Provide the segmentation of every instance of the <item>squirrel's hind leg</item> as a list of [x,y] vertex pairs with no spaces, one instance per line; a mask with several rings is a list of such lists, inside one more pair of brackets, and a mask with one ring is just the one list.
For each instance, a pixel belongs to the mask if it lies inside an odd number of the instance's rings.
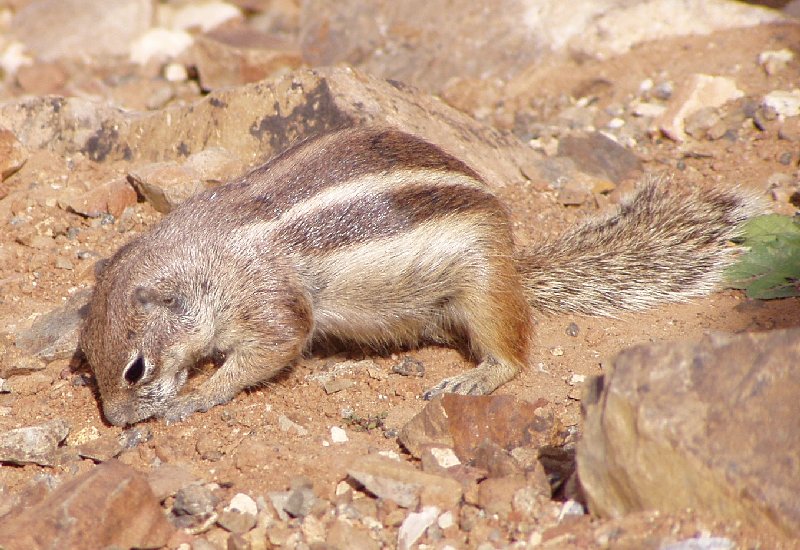
[[473,355],[480,360],[480,364],[466,373],[447,378],[423,393],[423,399],[429,399],[443,393],[455,393],[465,395],[486,395],[514,378],[527,363],[529,348],[532,337],[532,324],[529,305],[526,300],[518,272],[510,260],[494,258],[492,268],[482,272],[480,280],[464,286],[465,290],[448,302],[446,316],[450,326],[459,327],[466,335]]

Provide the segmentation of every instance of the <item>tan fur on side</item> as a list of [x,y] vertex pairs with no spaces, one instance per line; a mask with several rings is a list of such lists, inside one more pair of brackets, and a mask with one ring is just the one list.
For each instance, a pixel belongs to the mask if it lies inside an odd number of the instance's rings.
[[[313,344],[325,342],[382,349],[432,342],[462,347],[480,362],[477,368],[445,380],[427,392],[426,397],[439,393],[486,394],[513,378],[525,366],[533,336],[531,311],[571,311],[606,315],[706,293],[714,287],[731,258],[727,242],[755,209],[754,202],[744,193],[648,183],[615,213],[580,225],[559,238],[525,251],[515,250],[507,212],[476,173],[460,161],[416,137],[393,130],[368,128],[346,130],[305,141],[236,181],[190,198],[151,230],[119,250],[100,271],[80,341],[99,385],[105,417],[113,424],[126,425],[154,416],[174,421],[230,400],[242,389],[267,382]],[[194,391],[180,394],[192,365],[214,355],[226,358],[214,375]]]

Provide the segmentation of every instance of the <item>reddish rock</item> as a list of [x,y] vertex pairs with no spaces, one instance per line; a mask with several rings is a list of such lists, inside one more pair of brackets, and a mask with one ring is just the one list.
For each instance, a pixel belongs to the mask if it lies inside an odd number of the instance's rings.
[[210,36],[200,36],[196,38],[191,54],[197,68],[202,89],[211,90],[240,85],[276,77],[300,67],[302,60],[300,53],[297,49],[268,37],[254,36],[252,31],[236,33],[228,32],[223,34],[218,32]]
[[56,94],[63,95],[63,88],[67,81],[68,76],[64,69],[56,62],[49,63],[36,63],[32,65],[24,65],[18,69],[16,75],[17,81],[24,92],[33,95],[41,95]]
[[180,464],[167,464],[163,463],[149,473],[147,478],[151,488],[156,497],[160,502],[165,500],[168,496],[174,496],[179,490],[192,484],[198,483],[197,479],[192,473],[188,466]]
[[93,188],[86,192],[63,201],[66,209],[90,218],[98,217],[106,213],[118,218],[127,207],[135,205],[137,201],[137,193],[124,178],[115,178]]
[[37,505],[7,516],[0,523],[0,544],[8,548],[30,548],[51,549],[76,548],[106,548],[112,546],[123,548],[157,548],[166,544],[173,531],[143,475],[113,459],[96,467],[85,474],[63,484]]
[[487,514],[492,515],[496,514],[503,519],[507,519],[512,510],[512,505],[515,493],[520,489],[526,488],[526,480],[524,476],[517,475],[504,477],[487,479],[480,483],[478,490],[478,505],[485,510]]
[[800,422],[796,409],[800,397],[800,328],[756,334],[706,336],[700,343],[664,343],[634,347],[615,358],[613,369],[583,403],[587,407],[584,433],[577,448],[578,473],[592,513],[602,516],[620,517],[636,511],[655,509],[674,513],[690,508],[721,523],[749,525],[761,532],[780,532],[797,538],[800,534]]
[[536,447],[553,443],[556,429],[552,414],[543,398],[533,403],[507,395],[481,396],[464,396],[452,394],[447,394],[432,400],[423,410],[403,427],[399,437],[401,442],[415,457],[419,457],[425,445],[438,445],[453,448],[462,462],[473,460],[479,447],[486,439],[507,450],[524,446]]
[[584,172],[593,176],[606,179],[618,184],[623,180],[631,177],[642,170],[642,164],[636,154],[599,132],[587,134],[576,134],[565,136],[559,140],[558,153],[571,159]]
[[482,442],[475,450],[474,466],[487,471],[490,478],[505,477],[515,475],[520,475],[524,473],[522,468],[518,461],[508,451],[492,441],[487,439]]
[[119,456],[125,449],[119,436],[109,434],[92,440],[81,443],[77,446],[78,453],[81,457],[90,459],[99,462],[103,462]]

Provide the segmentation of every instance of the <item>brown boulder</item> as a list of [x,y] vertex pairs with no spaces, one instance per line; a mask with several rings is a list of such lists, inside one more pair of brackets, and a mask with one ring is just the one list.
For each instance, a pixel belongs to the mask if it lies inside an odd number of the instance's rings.
[[85,474],[63,484],[37,505],[11,514],[0,521],[0,545],[9,548],[52,549],[75,548],[157,548],[165,545],[174,529],[167,520],[145,477],[123,463],[113,460],[96,467]]
[[689,508],[721,522],[749,524],[760,530],[777,530],[797,537],[800,533],[800,417],[796,412],[800,396],[800,328],[761,334],[707,336],[699,343],[663,343],[635,347],[620,354],[598,393],[586,401],[585,431],[578,448],[578,472],[592,512],[602,516],[618,517],[640,510],[680,511]]

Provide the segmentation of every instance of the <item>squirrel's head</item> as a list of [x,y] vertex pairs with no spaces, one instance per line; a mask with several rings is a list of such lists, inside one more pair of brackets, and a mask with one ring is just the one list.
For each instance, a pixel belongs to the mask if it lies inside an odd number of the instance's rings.
[[196,359],[190,344],[197,331],[197,314],[185,289],[181,286],[182,270],[174,269],[148,254],[144,243],[135,241],[121,249],[108,261],[98,263],[95,286],[81,335],[80,344],[98,383],[104,414],[107,420],[115,425],[126,425],[163,413],[186,381],[188,369]]

